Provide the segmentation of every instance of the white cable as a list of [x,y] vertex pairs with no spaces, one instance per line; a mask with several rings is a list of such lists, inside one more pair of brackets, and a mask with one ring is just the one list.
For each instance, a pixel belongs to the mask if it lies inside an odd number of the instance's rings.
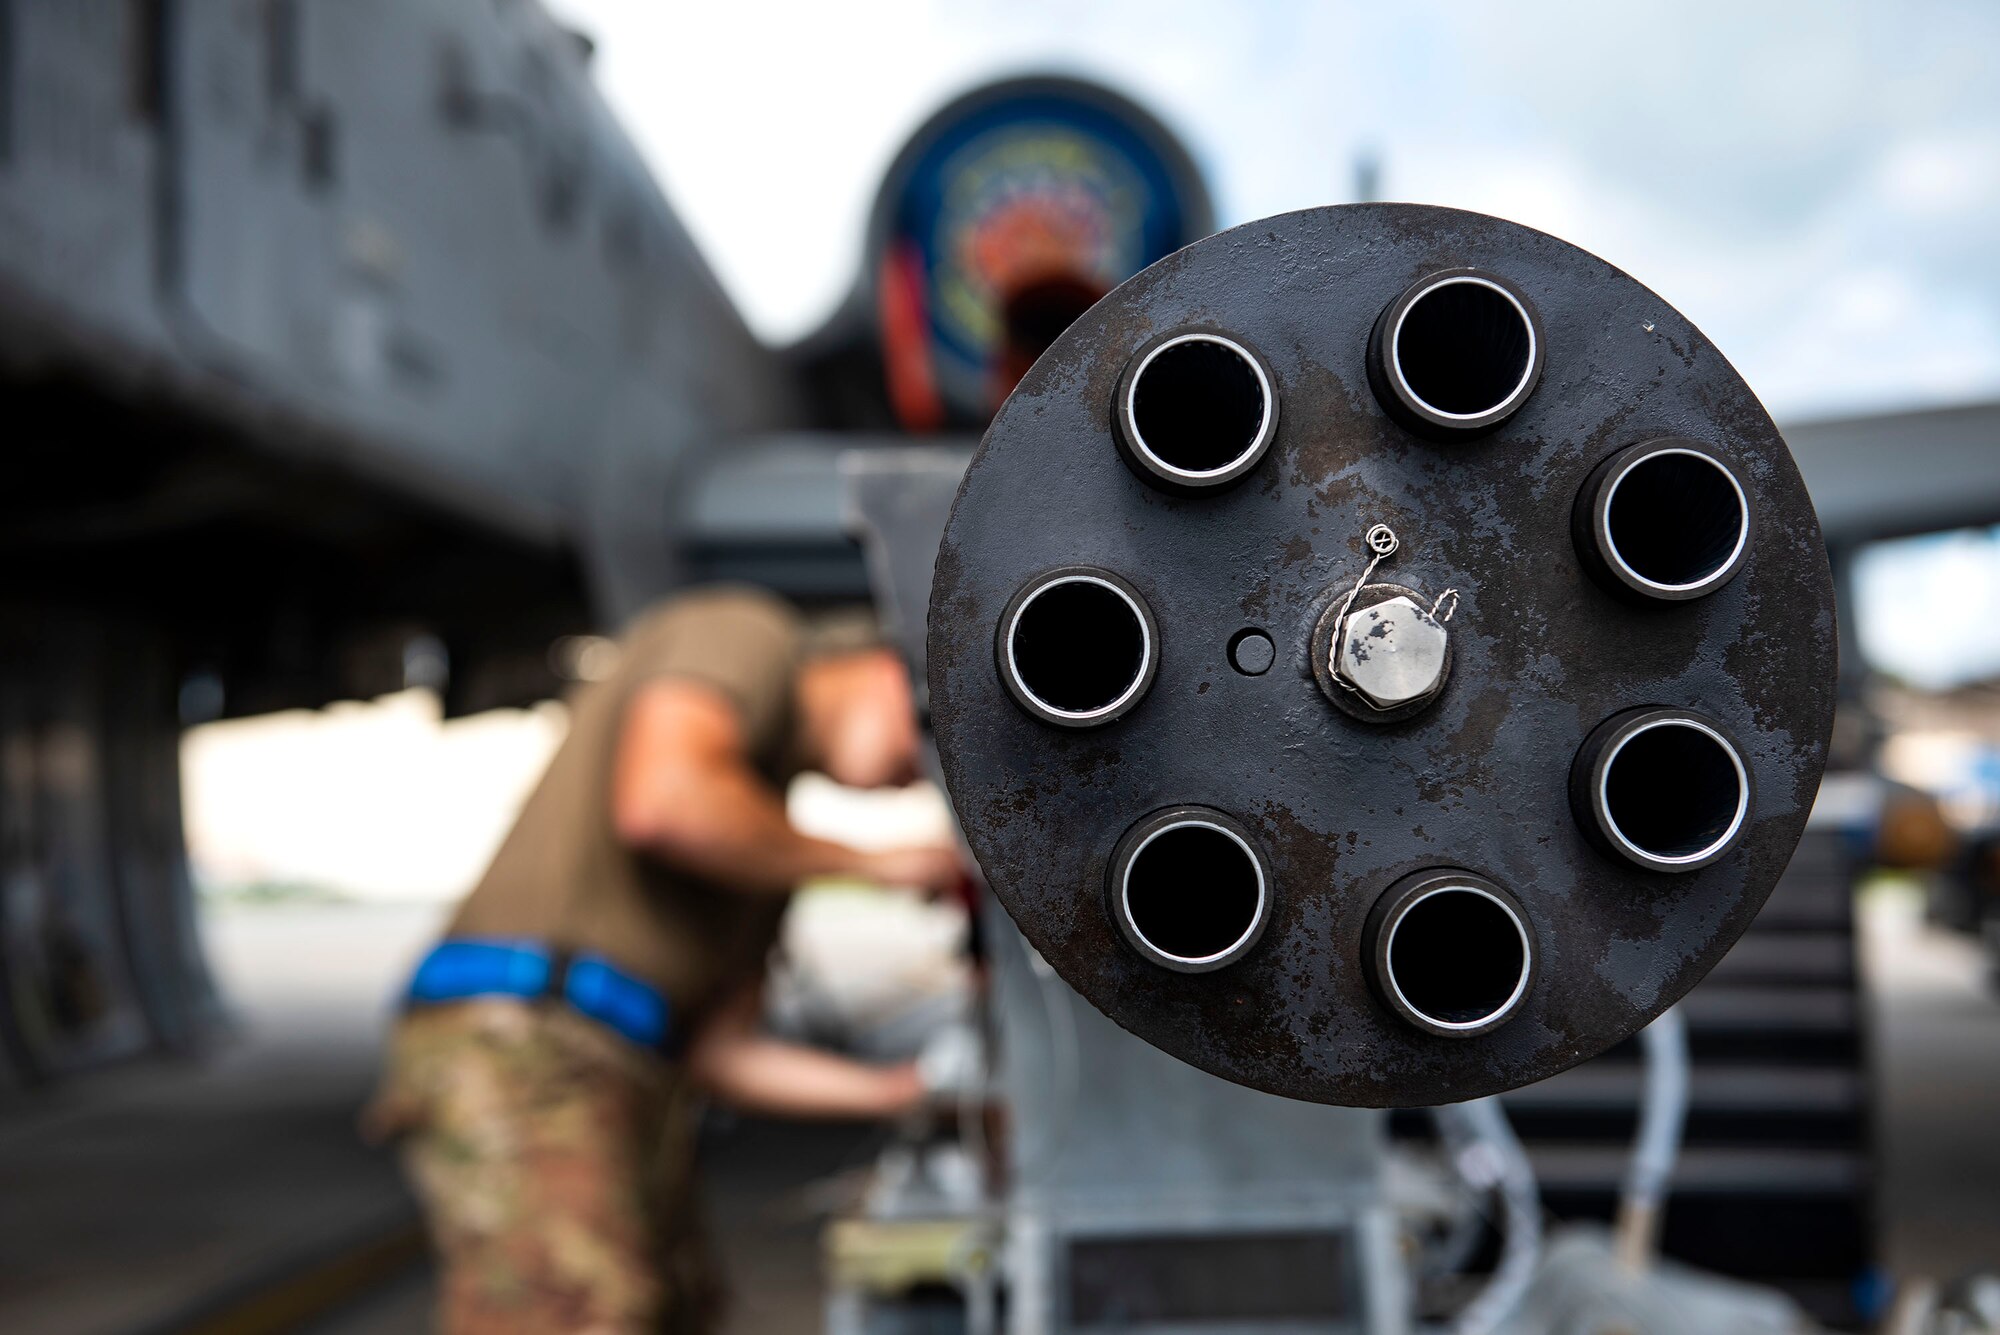
[[1619,1207],[1613,1253],[1627,1270],[1642,1270],[1649,1264],[1657,1239],[1662,1212],[1681,1145],[1690,1096],[1690,1072],[1686,1025],[1677,1005],[1662,1013],[1638,1035],[1645,1063],[1639,1125]]
[[1457,1173],[1478,1192],[1493,1191],[1501,1204],[1501,1255],[1487,1284],[1450,1324],[1453,1335],[1489,1335],[1501,1326],[1522,1301],[1539,1265],[1542,1248],[1541,1202],[1532,1166],[1496,1098],[1487,1098],[1432,1109],[1442,1142]]

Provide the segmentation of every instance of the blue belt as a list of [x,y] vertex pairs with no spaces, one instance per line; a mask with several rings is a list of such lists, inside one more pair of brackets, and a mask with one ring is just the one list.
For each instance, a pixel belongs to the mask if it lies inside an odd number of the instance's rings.
[[412,1007],[494,997],[533,999],[559,997],[576,1011],[603,1024],[629,1040],[644,1047],[667,1050],[671,1034],[669,1002],[657,989],[628,975],[600,955],[563,953],[533,942],[457,939],[440,942],[421,961],[409,988],[408,1001]]

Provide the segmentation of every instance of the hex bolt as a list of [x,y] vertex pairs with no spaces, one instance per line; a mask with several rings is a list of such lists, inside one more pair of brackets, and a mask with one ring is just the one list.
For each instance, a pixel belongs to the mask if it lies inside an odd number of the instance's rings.
[[1447,628],[1410,597],[1400,595],[1355,610],[1342,620],[1330,665],[1336,677],[1359,693],[1375,709],[1387,712],[1423,703],[1442,689],[1448,663],[1449,636]]

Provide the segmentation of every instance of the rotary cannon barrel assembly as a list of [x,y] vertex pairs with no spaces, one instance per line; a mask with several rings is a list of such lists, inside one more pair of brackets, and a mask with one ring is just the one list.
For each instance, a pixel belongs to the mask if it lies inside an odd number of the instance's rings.
[[1431,1104],[1490,1094],[1550,1075],[1631,1035],[1701,979],[1761,907],[1799,838],[1822,770],[1833,702],[1833,596],[1816,518],[1785,444],[1749,389],[1705,338],[1652,292],[1580,249],[1513,223],[1436,207],[1362,204],[1277,216],[1200,241],[1124,283],[1058,340],[1003,407],[968,472],[937,560],[928,645],[933,721],[952,801],[993,888],[1044,958],[1092,1003],[1146,1040],[1217,1075],[1295,1098],[1369,1106]]

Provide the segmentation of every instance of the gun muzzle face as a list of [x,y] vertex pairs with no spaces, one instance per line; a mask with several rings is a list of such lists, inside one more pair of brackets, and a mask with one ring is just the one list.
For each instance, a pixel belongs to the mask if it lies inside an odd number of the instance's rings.
[[1747,387],[1699,332],[1635,281],[1581,251],[1497,219],[1423,206],[1361,205],[1285,214],[1206,239],[1124,283],[1053,343],[1002,409],[967,474],[937,559],[928,648],[933,723],[952,801],[989,881],[1036,948],[1071,985],[1129,1030],[1214,1074],[1294,1098],[1374,1106],[1456,1102],[1542,1079],[1631,1035],[1703,977],[1762,906],[1802,832],[1822,767],[1833,702],[1833,594],[1814,514],[1784,442]]

